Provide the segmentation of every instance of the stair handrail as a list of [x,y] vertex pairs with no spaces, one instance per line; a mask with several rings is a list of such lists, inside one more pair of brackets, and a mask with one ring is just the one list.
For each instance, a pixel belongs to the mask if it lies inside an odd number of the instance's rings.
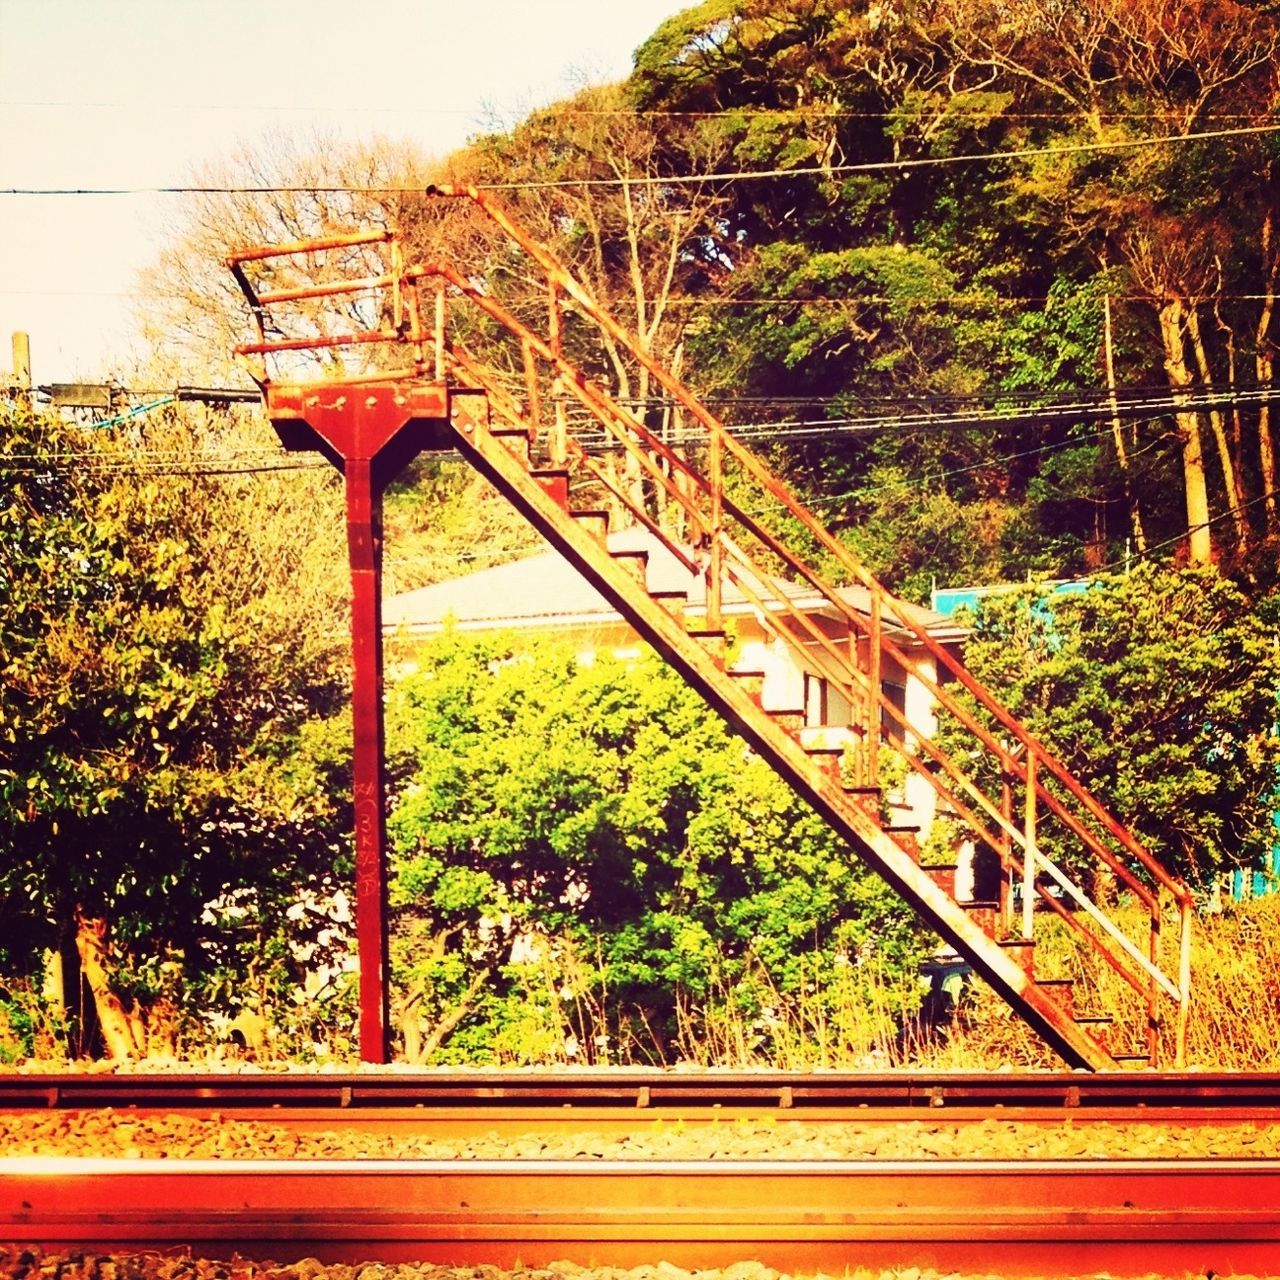
[[[417,356],[411,369],[336,379],[347,384],[444,375],[448,365],[476,378],[483,365],[457,343],[446,342],[445,288],[451,286],[520,338],[529,408],[536,426],[538,411],[537,359],[555,368],[560,381],[680,507],[709,553],[708,604],[718,607],[721,580],[726,574],[743,586],[735,558],[761,581],[770,581],[724,528],[727,517],[818,592],[857,635],[866,635],[877,664],[882,651],[908,667],[907,655],[883,630],[886,613],[934,659],[1015,742],[1008,747],[938,681],[914,672],[929,693],[994,757],[1006,786],[1021,781],[1027,794],[1028,826],[1025,831],[996,809],[981,787],[932,743],[921,741],[923,749],[974,796],[1012,846],[1022,845],[1029,867],[1039,862],[1146,974],[1153,1004],[1157,987],[1178,1002],[1177,1058],[1182,1059],[1189,999],[1191,894],[995,696],[918,620],[690,390],[650,354],[644,343],[615,320],[553,254],[521,228],[488,194],[473,187],[434,187],[427,195],[471,200],[544,271],[551,314],[549,340],[544,339],[462,273],[441,261],[406,267],[398,239],[392,231],[346,233],[236,253],[228,261],[259,329],[259,342],[239,345],[235,355],[260,385],[267,385],[267,354],[344,345],[412,343]],[[707,434],[712,470],[710,480],[602,388],[592,383],[562,354],[559,303],[561,293],[619,349],[640,364]],[[1147,906],[1151,917],[1151,959],[1147,959],[1035,844],[1032,820],[1039,806],[1052,813]],[[869,593],[870,620],[848,604],[834,587],[756,519],[723,494],[722,465],[727,453]],[[392,323],[376,330],[292,340],[267,337],[264,313],[271,304],[357,292],[386,287],[392,294]],[[355,279],[259,294],[245,273],[244,264],[290,254],[379,242],[390,244],[391,266],[385,273]],[[1175,984],[1157,964],[1161,890],[1171,893],[1180,914],[1179,976]],[[855,655],[828,654],[846,673],[839,685],[866,694],[878,725],[893,706],[859,665]],[[1154,894],[1045,783],[1046,773],[1157,885]],[[612,488],[633,514],[690,568],[698,567],[639,504]],[[937,790],[967,814],[967,809],[903,740],[894,745]],[[435,329],[423,327],[417,303],[417,284],[430,278],[435,288]],[[570,437],[575,460],[607,485],[603,469],[594,465],[582,444]],[[1005,859],[1003,844],[970,814],[965,821]],[[710,504],[709,516],[671,477],[681,474]],[[1066,917],[1053,895],[1032,875],[1029,886]],[[520,406],[502,391],[504,416],[520,419]],[[1102,946],[1101,953],[1138,990],[1137,982]],[[499,387],[485,376],[486,392],[498,397]],[[426,342],[434,343],[434,367],[426,359]],[[811,657],[775,623],[775,632]]]
[[[721,438],[724,446],[758,483],[781,503],[862,586],[879,596],[909,632],[1014,736],[1034,749],[1041,763],[1048,766],[1055,776],[1178,902],[1191,901],[1190,890],[1170,873],[1082,786],[1050,750],[904,608],[904,604],[878,582],[845,545],[836,538],[692,393],[645,349],[644,344],[601,307],[591,294],[546,247],[527,234],[485,190],[443,184],[427,188],[427,195],[472,200],[547,273],[548,280],[567,293],[596,324],[630,353],[707,431]],[[803,568],[796,557],[790,557],[796,570]]]

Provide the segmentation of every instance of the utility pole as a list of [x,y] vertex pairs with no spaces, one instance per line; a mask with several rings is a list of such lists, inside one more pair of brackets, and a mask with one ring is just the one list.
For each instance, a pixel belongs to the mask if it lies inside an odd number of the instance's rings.
[[12,369],[6,381],[5,390],[12,399],[25,398],[30,405],[32,384],[29,336],[25,332],[15,331],[11,335],[12,357]]

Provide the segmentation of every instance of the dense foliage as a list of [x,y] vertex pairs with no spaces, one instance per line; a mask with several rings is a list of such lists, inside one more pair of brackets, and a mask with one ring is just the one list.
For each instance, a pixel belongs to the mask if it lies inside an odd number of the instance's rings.
[[693,1055],[718,1007],[728,1005],[756,1034],[766,1055],[780,1006],[804,1003],[807,1016],[837,1018],[831,1004],[839,970],[856,972],[863,995],[885,987],[898,1009],[919,999],[913,973],[925,945],[894,899],[740,740],[709,715],[697,695],[650,653],[630,663],[602,654],[584,662],[561,644],[445,636],[415,656],[421,670],[399,687],[398,740],[408,756],[392,825],[397,853],[396,900],[402,908],[407,1039],[423,1053],[451,1032],[450,1055],[559,1060],[569,1039],[582,1060]]
[[1237,865],[1263,865],[1276,833],[1273,820],[1280,753],[1275,727],[1280,708],[1280,658],[1274,626],[1263,621],[1240,592],[1213,571],[1162,570],[1140,565],[1130,574],[1100,579],[1083,592],[1046,597],[1034,587],[985,598],[966,650],[966,662],[1101,801],[1155,853],[1163,865],[1205,892],[1213,889],[1216,872]]
[[[1136,552],[1184,541],[1193,562],[1227,559],[1267,577],[1274,559],[1258,545],[1277,534],[1274,418],[1261,393],[1273,387],[1275,300],[1280,261],[1276,217],[1280,26],[1273,13],[1231,0],[1171,7],[1156,0],[1093,0],[1078,6],[962,0],[707,0],[666,23],[638,52],[628,93],[660,134],[671,112],[727,147],[725,170],[760,174],[723,183],[715,221],[732,267],[689,324],[690,363],[708,390],[759,397],[755,411],[832,423],[816,444],[787,445],[782,460],[890,580],[919,595],[929,579],[1063,576],[1118,559],[1127,540]],[[666,155],[671,172],[689,171],[678,130]]]
[[[65,1029],[72,1047],[93,1044],[95,1014],[113,1054],[171,1045],[192,987],[206,992],[213,1008],[228,1012],[280,994],[302,971],[289,961],[288,934],[301,943],[324,925],[310,905],[285,922],[307,887],[323,895],[344,825],[342,754],[322,721],[340,706],[340,688],[323,665],[297,668],[283,661],[282,630],[268,625],[264,583],[247,581],[261,562],[249,550],[256,536],[249,520],[223,525],[212,481],[197,503],[172,480],[118,476],[123,450],[15,406],[6,406],[0,433],[0,842],[0,943],[6,972],[38,972],[51,952],[71,1021]],[[242,581],[239,598],[227,588],[231,576]]]

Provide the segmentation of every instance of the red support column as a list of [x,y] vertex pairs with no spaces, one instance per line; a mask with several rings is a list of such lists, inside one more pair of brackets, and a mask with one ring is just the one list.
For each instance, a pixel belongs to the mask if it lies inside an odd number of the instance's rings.
[[354,737],[353,784],[357,937],[359,950],[360,1052],[363,1062],[384,1063],[389,1060],[388,933],[386,915],[385,754],[382,700],[381,595],[381,493],[374,483],[370,459],[352,459],[345,466],[348,547],[351,578],[352,704]]
[[389,1023],[385,754],[382,694],[381,600],[382,490],[423,449],[451,447],[447,390],[442,385],[319,385],[267,388],[267,406],[273,425],[287,449],[322,452],[345,476],[347,537],[351,578],[352,694],[354,736],[353,779],[356,932],[359,950],[360,1056],[365,1063],[387,1063],[390,1054]]

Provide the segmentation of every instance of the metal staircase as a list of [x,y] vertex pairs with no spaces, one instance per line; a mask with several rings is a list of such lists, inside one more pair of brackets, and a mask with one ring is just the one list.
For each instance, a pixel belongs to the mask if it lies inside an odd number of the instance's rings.
[[[418,396],[442,404],[426,447],[453,448],[480,470],[819,814],[1069,1065],[1099,1070],[1129,1059],[1156,1065],[1163,1054],[1182,1066],[1190,988],[1191,895],[923,626],[640,341],[609,315],[559,261],[482,192],[442,187],[425,193],[440,223],[459,210],[474,250],[477,222],[489,230],[488,251],[521,286],[517,297],[500,299],[474,263],[419,261],[393,232],[343,234],[238,253],[230,262],[259,327],[258,340],[236,350],[265,393],[270,414],[284,441],[318,394]],[[729,584],[804,669],[840,693],[853,711],[842,749],[805,732],[800,709],[765,709],[759,671],[736,669],[729,659],[721,605]],[[897,829],[882,816],[882,781],[888,756],[929,785],[953,839],[999,860],[1001,891],[992,901],[957,900],[953,868],[922,866],[914,830]],[[1035,970],[1036,931],[1052,919],[1132,993],[1136,1027],[1105,1030],[1075,1007],[1071,982]],[[686,599],[649,591],[643,554],[609,551],[604,502],[645,528],[706,585],[695,615]],[[937,678],[923,677],[940,727],[934,735],[912,732],[882,688],[886,669],[907,667],[906,638],[932,656]],[[585,374],[577,362],[603,349],[661,390],[667,416],[659,425]],[[790,547],[797,540],[817,549],[836,575],[867,592],[864,610]],[[312,360],[339,350],[357,353],[360,366],[321,378]],[[799,606],[791,583],[823,602],[822,617]],[[1096,899],[1127,902],[1116,919]],[[1161,940],[1164,923],[1176,925],[1170,945]]]

